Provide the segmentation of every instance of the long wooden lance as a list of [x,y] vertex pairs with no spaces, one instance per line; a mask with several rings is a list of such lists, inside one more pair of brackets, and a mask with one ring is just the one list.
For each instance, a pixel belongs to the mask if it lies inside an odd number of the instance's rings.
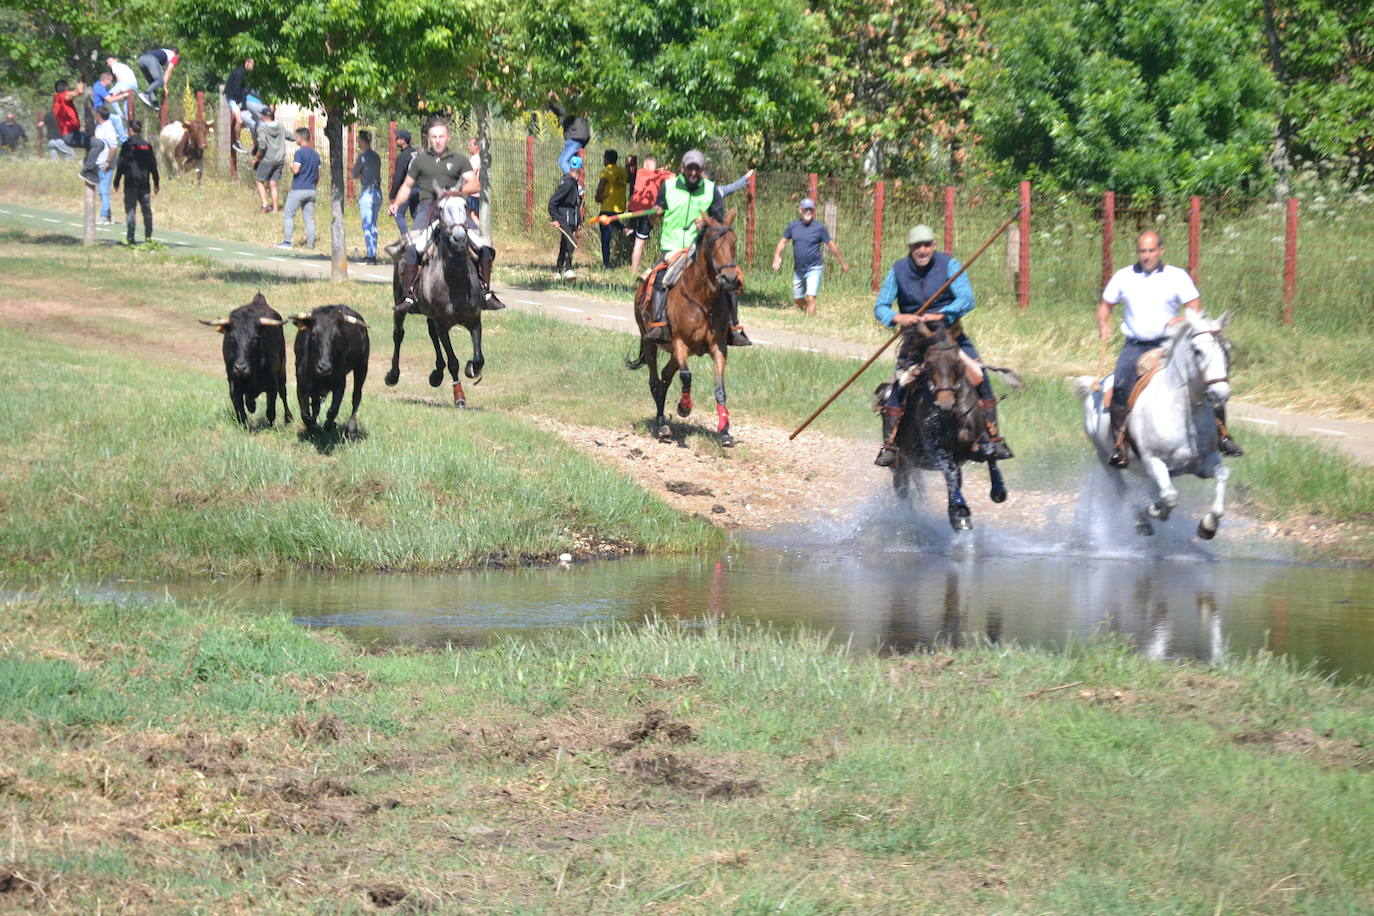
[[[789,437],[789,441],[795,439],[824,410],[885,352],[887,348],[905,333],[907,327],[899,326],[895,333],[835,392],[820,405]],[[1019,218],[1021,210],[1018,206],[1017,211],[1003,223],[971,258],[933,294],[921,306],[914,314],[918,316],[922,315],[945,290],[968,269],[995,240],[1014,222]]]
[[612,214],[602,214],[589,218],[583,225],[588,226],[594,223],[607,226],[610,222],[660,214],[662,209],[654,207],[642,210]]

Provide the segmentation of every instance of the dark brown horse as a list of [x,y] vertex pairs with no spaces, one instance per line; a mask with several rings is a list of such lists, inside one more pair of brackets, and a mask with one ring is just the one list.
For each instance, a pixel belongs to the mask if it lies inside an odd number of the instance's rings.
[[[456,191],[440,195],[436,203],[439,213],[434,229],[436,251],[422,268],[416,286],[416,303],[413,309],[427,317],[427,327],[435,353],[435,367],[429,376],[429,385],[437,388],[443,381],[445,367],[451,375],[454,407],[466,407],[466,399],[459,375],[459,364],[449,334],[456,324],[467,328],[472,341],[473,357],[465,367],[466,377],[480,383],[484,361],[481,346],[483,289],[476,264],[469,255],[463,203]],[[394,318],[392,366],[383,380],[392,387],[399,381],[399,353],[404,334],[405,312],[396,312]],[[398,260],[393,267],[393,301],[398,304],[405,295],[401,280],[401,264]]]
[[[932,331],[919,323],[915,332],[926,336],[918,377],[906,385],[906,408],[895,438],[901,460],[892,468],[894,485],[899,496],[906,498],[913,472],[919,469],[941,471],[946,481],[949,523],[956,530],[971,529],[971,513],[962,494],[962,465],[970,460],[987,461],[991,482],[990,498],[997,503],[1005,501],[1008,493],[996,461],[980,453],[979,441],[985,430],[985,418],[971,373],[977,370],[966,361],[956,339],[958,332],[943,328]],[[886,400],[887,386],[880,386],[879,404]]]
[[[720,445],[733,446],[724,383],[733,297],[740,295],[742,276],[736,254],[737,239],[732,226],[735,214],[732,209],[723,222],[702,216],[696,256],[668,293],[666,308],[672,344],[641,343],[639,359],[626,361],[627,369],[636,370],[648,363],[650,390],[656,405],[655,432],[660,440],[672,439],[672,431],[665,414],[665,400],[674,372],[678,373],[683,388],[676,410],[684,418],[692,412],[690,357],[710,354],[713,362]],[[634,314],[642,337],[649,323],[654,278],[652,271],[637,291]],[[657,367],[659,347],[671,356],[661,375]]]

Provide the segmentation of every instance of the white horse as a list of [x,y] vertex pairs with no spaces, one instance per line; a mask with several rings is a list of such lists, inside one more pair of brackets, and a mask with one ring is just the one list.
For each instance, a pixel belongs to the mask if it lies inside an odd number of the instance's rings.
[[[1216,480],[1213,503],[1196,528],[1198,536],[1209,541],[1215,534],[1224,511],[1224,496],[1229,473],[1220,456],[1214,409],[1223,406],[1230,395],[1228,345],[1221,333],[1230,313],[1212,321],[1188,310],[1184,320],[1173,327],[1163,347],[1161,367],[1141,393],[1126,422],[1129,437],[1135,444],[1139,459],[1131,461],[1130,470],[1154,482],[1159,499],[1145,508],[1138,517],[1137,530],[1139,534],[1153,534],[1151,519],[1167,520],[1179,498],[1170,477],[1186,473]],[[1091,390],[1095,380],[1088,375],[1075,378],[1075,391],[1083,402],[1085,431],[1117,488],[1118,495],[1123,495],[1126,489],[1119,469],[1106,464],[1113,447],[1108,406],[1101,391]]]

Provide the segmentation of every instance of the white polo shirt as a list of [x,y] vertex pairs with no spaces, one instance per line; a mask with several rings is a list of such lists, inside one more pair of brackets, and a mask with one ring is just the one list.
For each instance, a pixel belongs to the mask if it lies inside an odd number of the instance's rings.
[[1115,272],[1102,294],[1102,300],[1114,306],[1124,301],[1125,305],[1121,330],[1124,336],[1140,340],[1154,340],[1165,336],[1168,324],[1178,313],[1183,304],[1198,299],[1200,295],[1189,274],[1181,268],[1165,264],[1148,274],[1140,270],[1138,263]]

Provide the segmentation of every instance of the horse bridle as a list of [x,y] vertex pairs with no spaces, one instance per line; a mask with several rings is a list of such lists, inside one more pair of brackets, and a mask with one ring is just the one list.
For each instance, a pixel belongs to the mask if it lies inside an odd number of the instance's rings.
[[1226,369],[1226,374],[1218,378],[1209,378],[1204,380],[1204,386],[1209,387],[1214,384],[1225,382],[1229,384],[1229,354],[1226,341],[1220,328],[1209,330],[1193,332],[1193,337],[1208,336],[1214,336],[1221,347]]
[[[958,385],[951,386],[933,385],[929,383],[934,380],[928,376],[926,386],[927,390],[933,395],[937,395],[942,392],[949,392],[955,394],[958,392]],[[927,350],[944,350],[957,349],[959,345],[953,341],[946,340],[944,343],[933,343],[927,347]],[[956,372],[955,379],[959,378]]]
[[[701,241],[703,249],[710,242],[723,237],[727,234],[734,234],[733,226],[723,225],[709,226],[704,232]],[[712,260],[708,260],[714,274],[718,279],[721,272],[728,269],[739,267],[738,258],[727,263],[718,264]]]

